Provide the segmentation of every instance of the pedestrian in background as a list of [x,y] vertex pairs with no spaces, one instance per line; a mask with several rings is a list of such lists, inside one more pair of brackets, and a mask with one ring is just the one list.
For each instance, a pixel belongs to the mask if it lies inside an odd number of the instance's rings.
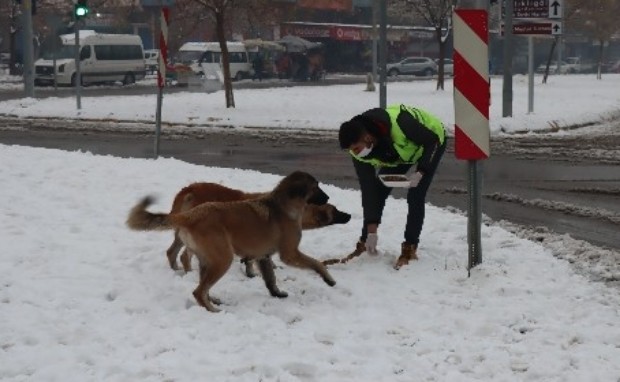
[[263,77],[264,65],[264,61],[262,55],[259,53],[257,53],[254,58],[252,63],[254,72],[253,80],[259,79],[257,80],[262,81]]

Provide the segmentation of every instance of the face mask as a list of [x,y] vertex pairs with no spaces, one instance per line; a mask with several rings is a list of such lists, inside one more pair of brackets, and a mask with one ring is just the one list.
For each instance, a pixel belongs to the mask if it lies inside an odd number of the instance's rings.
[[370,147],[366,147],[360,151],[357,155],[359,157],[365,157],[369,155],[373,149],[374,148],[374,144],[373,146],[372,143]]

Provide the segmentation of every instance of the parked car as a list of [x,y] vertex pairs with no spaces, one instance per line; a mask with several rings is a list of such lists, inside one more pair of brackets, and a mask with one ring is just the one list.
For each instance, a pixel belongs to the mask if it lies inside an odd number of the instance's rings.
[[[453,60],[451,59],[444,58],[443,62],[444,66],[444,74],[447,75],[454,76]],[[439,59],[436,59],[435,62],[436,63],[438,68],[439,68]]]
[[[572,67],[571,67],[564,61],[560,61],[560,64],[559,73],[562,74],[572,73]],[[549,66],[549,74],[557,74],[558,72],[558,65],[557,61],[551,61],[550,65]],[[546,69],[546,62],[544,62],[538,66],[535,70],[536,73],[544,74]]]
[[3,66],[8,66],[10,61],[10,53],[1,52],[0,55],[0,65]]
[[433,59],[426,57],[408,57],[399,62],[395,63],[387,64],[386,68],[388,76],[396,76],[404,74],[409,74],[429,76],[436,74],[438,69],[436,63]]
[[150,49],[148,50],[144,50],[145,65],[146,67],[147,72],[153,73],[157,71],[158,67],[159,55],[160,54],[158,49]]
[[581,57],[567,57],[566,59],[567,65],[568,63],[567,73],[596,73],[598,70],[598,65],[596,62],[589,60],[582,60]]
[[602,71],[606,73],[620,73],[620,60],[613,61],[613,60],[605,63],[602,67]]

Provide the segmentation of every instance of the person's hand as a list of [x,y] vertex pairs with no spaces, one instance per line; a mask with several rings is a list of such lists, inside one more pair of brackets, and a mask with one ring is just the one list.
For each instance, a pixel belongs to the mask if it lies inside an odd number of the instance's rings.
[[377,233],[368,233],[365,243],[366,251],[371,255],[376,255],[377,253],[377,249],[378,237]]
[[417,187],[419,183],[423,176],[423,175],[421,172],[417,171],[407,176],[410,183],[409,187],[412,188],[413,188]]

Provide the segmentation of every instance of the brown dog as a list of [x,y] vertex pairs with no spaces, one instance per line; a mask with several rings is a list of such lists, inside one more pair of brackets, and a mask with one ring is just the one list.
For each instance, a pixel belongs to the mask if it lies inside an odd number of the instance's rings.
[[275,274],[269,257],[277,251],[281,259],[286,265],[311,269],[318,273],[328,285],[332,286],[336,283],[322,263],[302,253],[299,249],[302,232],[301,223],[304,210],[308,204],[325,204],[329,197],[319,188],[317,180],[308,173],[297,171],[282,179],[273,191],[255,199],[232,202],[216,202],[204,203],[187,211],[174,214],[152,213],[145,210],[153,201],[147,196],[130,211],[127,221],[129,228],[136,230],[178,230],[182,243],[199,258],[200,281],[193,294],[199,304],[211,312],[219,311],[212,305],[220,302],[209,295],[210,288],[224,275],[231,265],[235,254],[247,259],[257,259],[266,286],[272,296],[282,298],[288,295],[284,292],[279,290],[276,284]]
[[[234,189],[215,183],[194,183],[185,187],[178,192],[173,202],[170,214],[174,214],[180,212],[188,210],[196,206],[206,202],[224,202],[237,201],[257,198],[266,195],[266,193],[247,193],[240,190]],[[350,214],[340,211],[334,206],[328,203],[323,205],[316,205],[310,204],[305,207],[302,219],[302,229],[306,230],[318,228],[334,224],[345,224],[350,220],[351,216]],[[175,230],[174,239],[166,253],[171,268],[176,271],[179,267],[177,261],[177,256],[183,245],[178,234],[178,230]],[[192,253],[186,250],[179,256],[185,273],[191,271],[191,259]],[[249,278],[255,276],[254,269],[254,262],[243,260],[246,265],[246,274]]]

